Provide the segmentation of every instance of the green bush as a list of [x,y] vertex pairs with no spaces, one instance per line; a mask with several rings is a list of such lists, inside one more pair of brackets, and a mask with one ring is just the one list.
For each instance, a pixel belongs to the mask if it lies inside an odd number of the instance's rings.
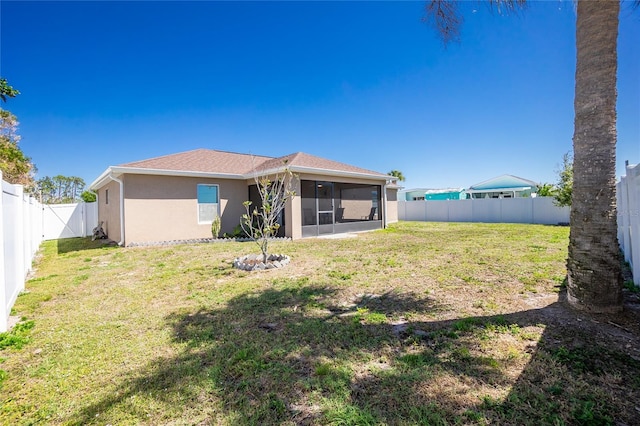
[[221,226],[221,220],[219,216],[216,216],[212,222],[211,226],[211,230],[213,238],[218,238],[220,232]]
[[237,225],[233,230],[231,233],[224,233],[224,237],[227,238],[248,238],[248,236],[246,232],[242,229],[241,225]]

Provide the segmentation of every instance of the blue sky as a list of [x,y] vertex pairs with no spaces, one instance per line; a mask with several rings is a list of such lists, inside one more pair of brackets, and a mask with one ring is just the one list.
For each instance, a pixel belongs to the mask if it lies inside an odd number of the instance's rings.
[[[461,42],[444,47],[434,30],[422,22],[424,2],[58,2],[4,1],[0,2],[0,74],[22,93],[2,106],[19,116],[22,150],[34,160],[39,176],[76,175],[90,183],[108,166],[199,148],[278,156],[300,151],[382,172],[398,169],[406,175],[405,187],[464,187],[506,173],[541,182],[555,182],[562,155],[571,150],[575,61],[575,13],[572,1],[531,1],[527,10],[505,17],[476,2],[460,3],[464,14]],[[624,160],[640,163],[640,12],[623,3],[619,40],[618,99],[618,176],[624,173]]]

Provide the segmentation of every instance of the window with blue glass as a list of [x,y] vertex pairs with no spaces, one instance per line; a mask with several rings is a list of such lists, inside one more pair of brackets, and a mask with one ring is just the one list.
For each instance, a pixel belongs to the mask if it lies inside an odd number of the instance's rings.
[[198,184],[197,189],[198,215],[198,223],[203,224],[209,224],[213,222],[214,218],[219,215],[219,189],[218,185]]

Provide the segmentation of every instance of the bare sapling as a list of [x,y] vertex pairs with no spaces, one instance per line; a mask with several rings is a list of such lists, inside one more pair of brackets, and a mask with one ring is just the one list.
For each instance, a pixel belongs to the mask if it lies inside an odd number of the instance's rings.
[[296,177],[287,166],[285,162],[285,168],[280,172],[266,176],[255,176],[255,180],[261,203],[261,206],[254,206],[250,200],[243,203],[247,212],[241,218],[241,226],[244,231],[251,239],[257,243],[261,251],[263,263],[266,263],[268,258],[268,247],[270,239],[276,235],[280,227],[278,219],[285,208],[288,201],[292,200],[296,195],[293,189],[294,181]]

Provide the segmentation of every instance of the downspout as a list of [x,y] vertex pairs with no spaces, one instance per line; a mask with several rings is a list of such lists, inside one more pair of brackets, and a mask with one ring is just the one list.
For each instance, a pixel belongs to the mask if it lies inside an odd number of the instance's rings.
[[125,240],[124,235],[124,189],[123,182],[121,179],[114,177],[111,172],[108,177],[119,184],[120,192],[119,208],[120,218],[120,240],[117,244],[120,246],[123,246]]

